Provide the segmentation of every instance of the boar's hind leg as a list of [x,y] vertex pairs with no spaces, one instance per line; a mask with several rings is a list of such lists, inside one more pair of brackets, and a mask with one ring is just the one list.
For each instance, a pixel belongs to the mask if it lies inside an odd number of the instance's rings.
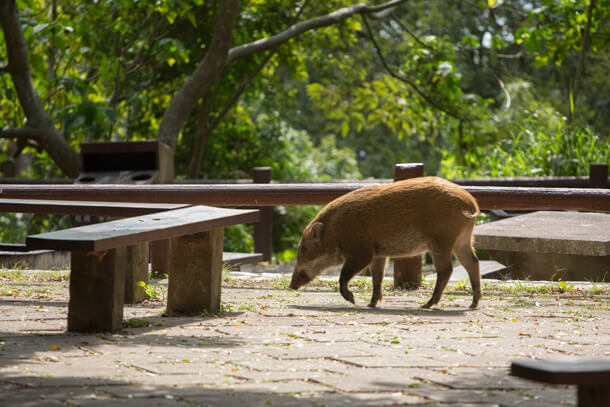
[[349,290],[348,285],[349,282],[356,274],[369,265],[372,260],[372,255],[360,252],[358,257],[348,258],[345,262],[342,268],[339,281],[340,285],[340,292],[344,299],[354,304],[355,304],[353,293]]
[[482,295],[481,290],[481,278],[480,274],[479,261],[470,243],[470,237],[468,237],[468,241],[461,245],[455,247],[454,251],[460,262],[464,267],[467,270],[473,291],[473,300],[470,308],[476,308]]
[[433,261],[437,274],[437,278],[432,297],[422,308],[429,308],[438,303],[452,273],[452,262],[451,249],[444,249],[437,250],[431,250]]
[[368,307],[375,307],[378,302],[382,297],[382,284],[383,282],[386,259],[385,257],[381,257],[373,260],[370,267],[372,276],[373,288],[373,295]]

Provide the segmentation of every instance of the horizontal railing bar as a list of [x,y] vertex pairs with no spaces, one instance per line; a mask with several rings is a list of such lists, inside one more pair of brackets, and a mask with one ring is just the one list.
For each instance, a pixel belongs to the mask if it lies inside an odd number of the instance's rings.
[[510,187],[526,187],[549,188],[588,188],[591,184],[589,177],[506,177],[504,178],[486,178],[460,179],[450,180],[453,182],[463,186],[487,186]]
[[[589,177],[583,176],[541,176],[539,177],[497,177],[475,178],[451,179],[452,182],[465,186],[493,186],[516,187],[539,187],[588,188],[591,182]],[[29,179],[0,177],[0,184],[21,185],[49,185],[56,184],[67,185],[75,183],[73,179]],[[231,185],[238,184],[252,184],[252,179],[177,179],[172,182],[176,185],[210,185],[227,184]],[[327,184],[361,183],[365,184],[384,183],[388,183],[394,181],[391,179],[371,179],[362,180],[350,179],[346,180],[340,179],[316,181],[316,183]],[[292,181],[272,180],[271,183],[285,183],[292,184],[311,183],[311,181]],[[610,185],[610,178],[607,183]]]
[[[121,185],[109,184],[85,185],[0,185],[0,199],[36,199],[123,202],[174,203],[198,205],[241,206],[310,205],[321,205],[355,189],[372,184],[368,183],[352,183],[330,184],[316,183],[300,184],[234,184],[212,185],[175,185],[171,184],[153,185]],[[467,186],[463,187],[474,195],[482,209],[529,210],[578,210],[610,213],[610,189],[587,189],[503,187]]]

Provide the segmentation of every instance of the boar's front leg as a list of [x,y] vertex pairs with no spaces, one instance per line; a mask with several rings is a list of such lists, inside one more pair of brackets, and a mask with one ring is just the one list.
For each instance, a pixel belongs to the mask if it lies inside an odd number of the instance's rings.
[[382,297],[382,286],[384,275],[386,261],[386,257],[381,257],[373,260],[370,267],[371,269],[373,288],[373,294],[370,302],[367,307],[375,307],[378,302]]
[[354,304],[355,304],[353,293],[349,290],[348,285],[349,282],[356,274],[369,265],[372,260],[372,254],[368,254],[365,252],[355,252],[359,255],[356,257],[351,257],[346,260],[342,268],[339,281],[340,287],[340,292],[344,299]]

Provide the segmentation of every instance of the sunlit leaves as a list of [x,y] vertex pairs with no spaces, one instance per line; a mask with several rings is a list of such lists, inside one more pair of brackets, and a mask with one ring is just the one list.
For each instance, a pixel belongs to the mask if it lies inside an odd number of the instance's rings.
[[[523,44],[529,53],[538,53],[537,60],[540,66],[552,62],[560,66],[570,51],[579,50],[582,44],[582,36],[587,20],[587,10],[590,2],[559,1],[545,0],[540,7],[529,11],[527,24],[517,30],[515,36],[518,44]],[[598,1],[592,14],[591,37],[593,52],[597,52],[605,37],[610,34],[610,26],[602,23],[610,17],[610,3]]]

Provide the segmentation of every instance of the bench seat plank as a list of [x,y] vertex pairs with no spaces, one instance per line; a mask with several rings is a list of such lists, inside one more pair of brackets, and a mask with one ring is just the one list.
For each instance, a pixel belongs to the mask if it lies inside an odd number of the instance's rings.
[[257,263],[263,261],[263,257],[262,253],[253,253],[231,252],[223,252],[222,262],[227,264],[231,266],[236,266],[244,264]]
[[40,200],[31,199],[0,199],[0,212],[25,213],[36,213],[90,216],[111,217],[131,217],[188,207],[188,204],[137,203],[121,202],[85,201]]
[[0,243],[0,251],[7,252],[27,252],[32,250],[25,245],[26,244],[10,243]]
[[256,222],[259,218],[258,210],[244,210],[220,208],[204,206],[193,206],[159,213],[134,217],[97,224],[84,226],[36,235],[26,237],[26,246],[33,248],[63,250],[76,250],[92,252],[97,252],[135,244],[144,241],[151,241],[167,239],[173,237],[192,234],[242,223]]
[[532,380],[553,384],[577,385],[577,407],[605,407],[610,406],[610,364],[610,359],[565,358],[553,360],[516,360],[511,363],[511,375]]
[[511,375],[528,379],[554,384],[567,384],[593,386],[606,385],[610,384],[610,360],[596,359],[569,359],[548,360],[519,360],[511,362]]

